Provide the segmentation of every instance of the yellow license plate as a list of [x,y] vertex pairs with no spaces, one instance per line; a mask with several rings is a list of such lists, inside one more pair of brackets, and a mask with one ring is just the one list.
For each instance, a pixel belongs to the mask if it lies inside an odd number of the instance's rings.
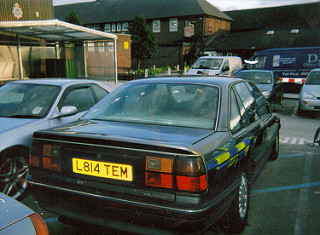
[[73,158],[72,160],[73,172],[75,173],[93,176],[106,178],[127,181],[133,181],[132,166],[130,165],[120,164],[104,162],[88,160],[83,159]]

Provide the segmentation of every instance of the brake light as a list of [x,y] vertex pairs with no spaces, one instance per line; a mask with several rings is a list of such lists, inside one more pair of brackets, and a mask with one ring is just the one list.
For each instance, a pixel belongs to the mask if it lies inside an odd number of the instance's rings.
[[29,159],[29,165],[37,167],[40,167],[40,157],[36,156],[30,154]]
[[29,216],[29,217],[33,224],[37,235],[49,235],[48,229],[46,224],[42,217],[36,213],[33,214]]
[[183,157],[177,158],[176,162],[175,173],[173,166],[173,159],[169,158],[165,158],[146,156],[145,177],[145,183],[147,186],[164,188],[173,189],[175,186],[177,190],[190,192],[193,193],[201,193],[207,189],[207,179],[205,167],[203,161],[201,157],[197,157],[189,158]]
[[51,170],[60,171],[61,171],[60,164],[60,159],[61,149],[59,146],[55,146],[47,144],[44,144],[43,147],[43,151],[42,156],[43,154],[42,160],[42,164],[43,168]]
[[56,161],[58,160],[53,158],[47,157],[43,157],[43,168],[53,170],[59,171],[61,170],[60,167],[59,161]]
[[41,144],[36,141],[33,142],[31,149],[31,153],[29,156],[29,165],[35,167],[42,167],[46,169],[58,171],[61,171],[60,163],[61,155],[61,148],[59,145]]
[[182,191],[186,191],[194,193],[200,193],[206,190],[207,188],[207,178],[205,169],[204,164],[201,157],[193,158],[182,158],[182,157],[177,159],[176,173],[177,189]]
[[173,176],[170,174],[163,174],[156,172],[146,172],[146,176],[145,174],[146,180],[146,185],[149,186],[167,188],[173,188]]
[[207,187],[207,184],[206,175],[202,175],[202,176],[195,177],[185,176],[177,176],[177,188],[182,191],[187,191],[197,193],[195,192],[200,192],[204,191]]
[[145,184],[148,186],[166,188],[173,188],[173,159],[167,158],[163,158],[147,156],[146,159],[146,164],[145,169],[146,167],[145,178]]

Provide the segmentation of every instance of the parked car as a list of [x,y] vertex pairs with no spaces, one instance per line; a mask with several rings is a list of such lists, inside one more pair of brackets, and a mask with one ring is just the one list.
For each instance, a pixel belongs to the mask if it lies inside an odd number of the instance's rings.
[[191,67],[188,72],[188,75],[230,75],[239,70],[242,66],[242,61],[240,57],[230,56],[200,56],[196,61]]
[[237,77],[248,80],[252,81],[260,90],[264,96],[269,102],[282,103],[283,95],[283,84],[279,79],[279,78],[273,71],[269,70],[244,70],[237,75]]
[[245,64],[241,70],[249,70],[253,69],[272,70],[280,79],[283,83],[286,90],[291,91],[299,91],[301,87],[302,83],[304,83],[311,70],[320,67],[319,61],[320,55],[320,47],[293,47],[291,48],[276,48],[259,51],[249,60],[244,60]]
[[307,78],[300,91],[299,97],[298,112],[300,115],[308,111],[316,111],[320,112],[320,69],[314,69]]
[[0,192],[4,193],[16,199],[22,195],[26,188],[27,184],[25,179],[29,171],[27,160],[32,139],[32,133],[37,130],[52,127],[76,120],[107,94],[109,93],[108,87],[101,83],[96,81],[77,79],[35,79],[33,80],[22,80],[8,83],[0,88],[0,188]]
[[60,216],[60,221],[76,220],[132,232],[166,229],[171,231],[192,232],[199,233],[204,231],[220,218],[230,220],[228,231],[242,231],[247,223],[250,184],[268,159],[276,159],[279,151],[279,138],[280,120],[278,114],[272,112],[268,103],[256,86],[251,82],[236,78],[204,77],[177,77],[175,78],[157,78],[136,80],[126,83],[107,96],[78,121],[54,128],[35,132],[30,157],[30,176],[28,182],[32,184],[31,193],[43,208]]
[[4,194],[0,193],[0,234],[5,235],[15,234],[42,235],[49,235],[48,229],[46,224],[42,217],[26,206],[10,197]]

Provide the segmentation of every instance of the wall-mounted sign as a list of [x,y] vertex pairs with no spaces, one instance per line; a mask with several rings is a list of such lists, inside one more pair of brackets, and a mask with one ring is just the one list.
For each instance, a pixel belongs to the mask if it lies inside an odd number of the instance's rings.
[[15,3],[12,11],[13,15],[18,19],[22,17],[23,16],[23,12],[18,3]]

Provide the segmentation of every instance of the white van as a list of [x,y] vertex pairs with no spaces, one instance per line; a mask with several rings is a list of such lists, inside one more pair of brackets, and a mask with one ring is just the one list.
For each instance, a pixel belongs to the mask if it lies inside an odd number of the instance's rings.
[[242,67],[242,61],[240,57],[232,56],[202,56],[197,59],[197,60],[188,71],[188,75],[231,75]]

